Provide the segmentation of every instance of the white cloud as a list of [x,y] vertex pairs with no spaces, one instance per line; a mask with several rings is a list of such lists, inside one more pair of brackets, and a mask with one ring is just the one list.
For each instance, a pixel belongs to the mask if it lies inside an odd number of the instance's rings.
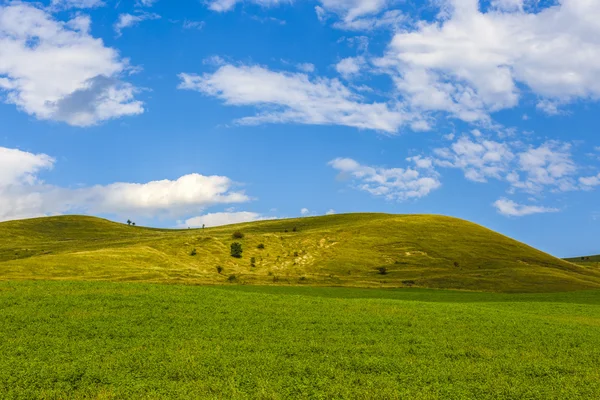
[[105,2],[101,0],[52,0],[51,7],[61,9],[67,9],[76,8],[80,9],[93,8],[104,6]]
[[319,6],[315,6],[315,12],[319,21],[324,23],[327,18],[327,13],[323,7]]
[[309,214],[310,213],[309,209],[305,208],[302,208],[300,212],[302,216],[303,215],[304,216]]
[[553,141],[549,141],[537,147],[531,147],[527,150],[519,154],[518,164],[520,169],[525,175],[525,179],[521,180],[513,174],[508,179],[514,187],[523,189],[529,192],[541,192],[545,186],[550,186],[559,191],[575,190],[575,183],[572,177],[576,174],[577,168],[572,159],[570,144]]
[[333,209],[329,209],[326,213],[326,215],[332,215],[336,214],[336,211]]
[[81,212],[97,214],[132,215],[151,217],[159,215],[172,216],[188,215],[213,205],[239,203],[247,202],[251,199],[243,192],[234,190],[235,183],[225,176],[205,176],[198,174],[189,174],[174,180],[163,180],[144,183],[117,183],[72,189],[45,184],[37,175],[44,170],[51,169],[55,162],[53,158],[43,154],[36,154],[0,147],[0,220],[12,219],[59,214],[70,212]]
[[402,97],[413,109],[425,112],[444,111],[466,121],[487,121],[491,112],[517,106],[523,93],[531,92],[540,98],[540,107],[547,112],[556,111],[556,105],[580,99],[597,100],[600,96],[600,81],[596,78],[600,73],[600,20],[591,16],[600,15],[600,1],[560,0],[555,5],[529,12],[523,11],[522,1],[510,0],[494,1],[495,7],[485,13],[477,0],[441,0],[443,9],[442,18],[434,21],[421,21],[395,35],[384,56],[375,63],[391,74]]
[[403,25],[405,25],[408,19],[400,10],[389,10],[380,15],[372,16],[363,16],[352,19],[345,18],[334,23],[333,26],[336,28],[353,31],[370,31],[378,29],[385,29],[398,30]]
[[9,186],[27,184],[31,185],[37,183],[37,174],[42,170],[51,169],[55,161],[52,157],[44,154],[34,154],[15,149],[0,147],[0,190]]
[[341,125],[394,133],[409,117],[404,113],[385,103],[371,103],[363,102],[361,97],[335,79],[320,78],[310,79],[306,74],[298,73],[277,72],[258,66],[236,66],[228,64],[220,67],[215,73],[199,75],[183,73],[179,75],[181,82],[178,88],[198,91],[224,100],[227,105],[240,106],[255,106],[262,110],[258,115],[237,120],[241,124],[280,123],[296,123],[322,125]]
[[467,179],[478,182],[486,182],[491,178],[508,182],[513,189],[517,189],[530,193],[539,193],[548,188],[553,191],[561,192],[578,189],[574,178],[578,170],[576,165],[572,159],[571,144],[555,141],[549,141],[537,146],[530,146],[524,149],[522,143],[504,143],[485,139],[481,134],[473,139],[465,136],[461,137],[448,148],[439,148],[434,150],[435,158],[434,162],[437,166],[461,169]]
[[580,183],[584,189],[589,189],[595,186],[599,186],[600,184],[600,174],[595,175],[597,176],[584,177],[580,177],[579,180]]
[[254,212],[219,212],[215,213],[211,213],[191,218],[186,220],[177,226],[181,228],[196,228],[205,226],[208,227],[213,227],[226,225],[270,219],[270,218]]
[[504,175],[509,168],[511,162],[515,157],[507,144],[497,142],[489,140],[472,140],[465,136],[460,138],[448,148],[436,149],[433,153],[438,157],[436,164],[443,167],[449,167],[462,169],[467,179],[478,182],[486,182],[488,178],[502,179]]
[[146,7],[150,7],[154,5],[158,0],[136,0],[136,5],[139,6]]
[[161,19],[160,15],[153,13],[141,12],[136,14],[127,14],[129,13],[120,14],[117,21],[114,25],[115,32],[120,36],[123,29],[134,26],[145,20],[152,20]]
[[420,198],[426,196],[432,191],[442,186],[438,179],[438,174],[432,169],[421,170],[409,168],[395,168],[387,169],[362,165],[352,159],[346,158],[337,158],[328,164],[340,172],[342,178],[349,178],[357,182],[356,187],[357,189],[368,192],[376,196],[383,196],[387,199],[400,201]]
[[0,6],[0,93],[6,93],[5,101],[15,105],[21,110],[42,120],[62,121],[74,126],[90,126],[109,119],[144,113],[143,104],[135,99],[137,89],[130,84],[120,80],[120,76],[129,69],[127,60],[121,58],[116,50],[104,46],[102,40],[93,38],[89,33],[90,17],[80,16],[66,23],[58,21],[45,11],[24,3],[12,3],[7,6]]
[[508,199],[503,198],[498,200],[493,204],[499,213],[505,216],[519,217],[533,214],[544,213],[558,212],[560,209],[539,206],[523,205],[517,203],[513,201]]
[[311,73],[315,71],[315,67],[314,64],[310,63],[299,63],[301,64],[297,64],[297,68],[302,71],[306,73]]
[[364,57],[358,56],[360,57],[351,57],[345,58],[338,62],[335,67],[337,72],[345,78],[348,79],[355,75],[359,74],[361,69],[365,62]]
[[204,21],[197,21],[187,20],[187,19],[183,21],[183,28],[186,29],[200,30],[204,27],[205,23]]
[[[244,0],[213,0],[209,2],[209,7],[212,11],[221,12],[225,12],[233,10],[238,3],[242,3]],[[249,2],[260,6],[265,8],[277,6],[283,3],[290,3],[290,0],[250,0]]]

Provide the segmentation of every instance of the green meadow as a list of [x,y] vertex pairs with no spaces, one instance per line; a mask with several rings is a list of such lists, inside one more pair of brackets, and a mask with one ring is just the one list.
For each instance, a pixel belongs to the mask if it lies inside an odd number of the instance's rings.
[[[600,268],[596,257],[562,260],[480,226],[454,218],[426,215],[351,214],[322,217],[257,222],[209,229],[164,230],[129,226],[91,217],[69,216],[0,223],[0,399],[524,399],[600,399]],[[232,243],[243,251],[232,256]]]
[[370,399],[543,399],[600,398],[600,291],[588,291],[553,294],[507,294],[408,289],[377,289],[245,286],[213,287],[135,283],[26,281],[0,283],[0,398],[46,399],[87,398],[113,399],[188,398],[281,399],[347,398]]

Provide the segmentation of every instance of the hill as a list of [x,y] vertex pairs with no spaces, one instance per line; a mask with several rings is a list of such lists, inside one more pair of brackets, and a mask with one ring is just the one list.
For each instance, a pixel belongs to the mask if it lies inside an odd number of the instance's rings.
[[574,263],[582,266],[589,267],[595,267],[600,268],[600,255],[596,255],[592,256],[585,256],[569,258],[565,258],[564,260],[568,262]]
[[[600,267],[578,265],[559,259],[473,223],[445,216],[423,215],[348,214],[317,217],[255,222],[207,229],[171,230],[128,226],[93,217],[73,216],[51,217],[0,223],[0,279],[24,279],[139,281],[199,284],[241,283],[245,284],[383,287],[403,287],[410,286],[510,292],[526,292],[563,291],[600,288]],[[236,241],[242,244],[244,255],[240,258],[230,257],[230,244]],[[232,234],[237,231],[244,233],[243,239],[233,239]]]

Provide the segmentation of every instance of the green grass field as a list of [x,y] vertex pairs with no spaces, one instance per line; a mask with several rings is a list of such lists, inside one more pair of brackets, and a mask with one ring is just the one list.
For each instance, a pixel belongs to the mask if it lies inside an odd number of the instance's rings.
[[[406,287],[445,288],[509,292],[552,292],[569,290],[600,289],[600,268],[596,265],[578,265],[554,257],[473,223],[453,218],[430,215],[348,214],[320,217],[256,222],[201,230],[163,230],[129,226],[91,217],[67,216],[0,223],[0,279],[23,279],[134,281],[198,284],[232,284],[338,286],[369,287]],[[230,245],[236,241],[243,245],[242,258],[231,258]],[[232,239],[232,233],[239,231],[245,235],[243,239]]]
[[183,398],[296,399],[330,398],[387,399],[600,399],[600,291],[567,292],[558,294],[508,294],[412,289],[379,289],[235,286],[213,287],[104,282],[0,281],[0,399],[48,399],[85,398],[116,399]]
[[[600,399],[600,266],[595,258],[561,260],[465,220],[428,215],[347,214],[334,216],[258,222],[200,230],[167,230],[132,227],[92,217],[67,216],[0,223],[0,399],[153,399],[157,398],[282,399]],[[230,246],[236,240],[243,248],[242,258],[231,257]],[[244,238],[233,239],[234,232],[243,232]]]

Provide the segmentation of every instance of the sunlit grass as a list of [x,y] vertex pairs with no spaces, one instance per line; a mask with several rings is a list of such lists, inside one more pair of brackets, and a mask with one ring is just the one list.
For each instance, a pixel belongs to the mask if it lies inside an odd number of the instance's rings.
[[285,398],[440,399],[474,398],[479,399],[518,398],[539,399],[600,398],[600,291],[548,294],[502,294],[405,289],[395,290],[340,288],[231,286],[213,287],[103,282],[38,282],[0,282],[0,398],[216,398],[281,399]]
[[[128,226],[90,217],[67,216],[0,223],[0,279],[26,279],[138,281],[201,284],[237,284],[390,287],[424,287],[513,292],[559,291],[600,288],[600,269],[596,266],[579,266],[556,258],[477,225],[456,218],[428,215],[347,214],[322,217],[257,222],[217,228],[193,230],[162,230]],[[244,253],[241,258],[230,257],[230,246],[233,241],[241,242]],[[235,240],[231,234],[240,230],[245,236]]]

